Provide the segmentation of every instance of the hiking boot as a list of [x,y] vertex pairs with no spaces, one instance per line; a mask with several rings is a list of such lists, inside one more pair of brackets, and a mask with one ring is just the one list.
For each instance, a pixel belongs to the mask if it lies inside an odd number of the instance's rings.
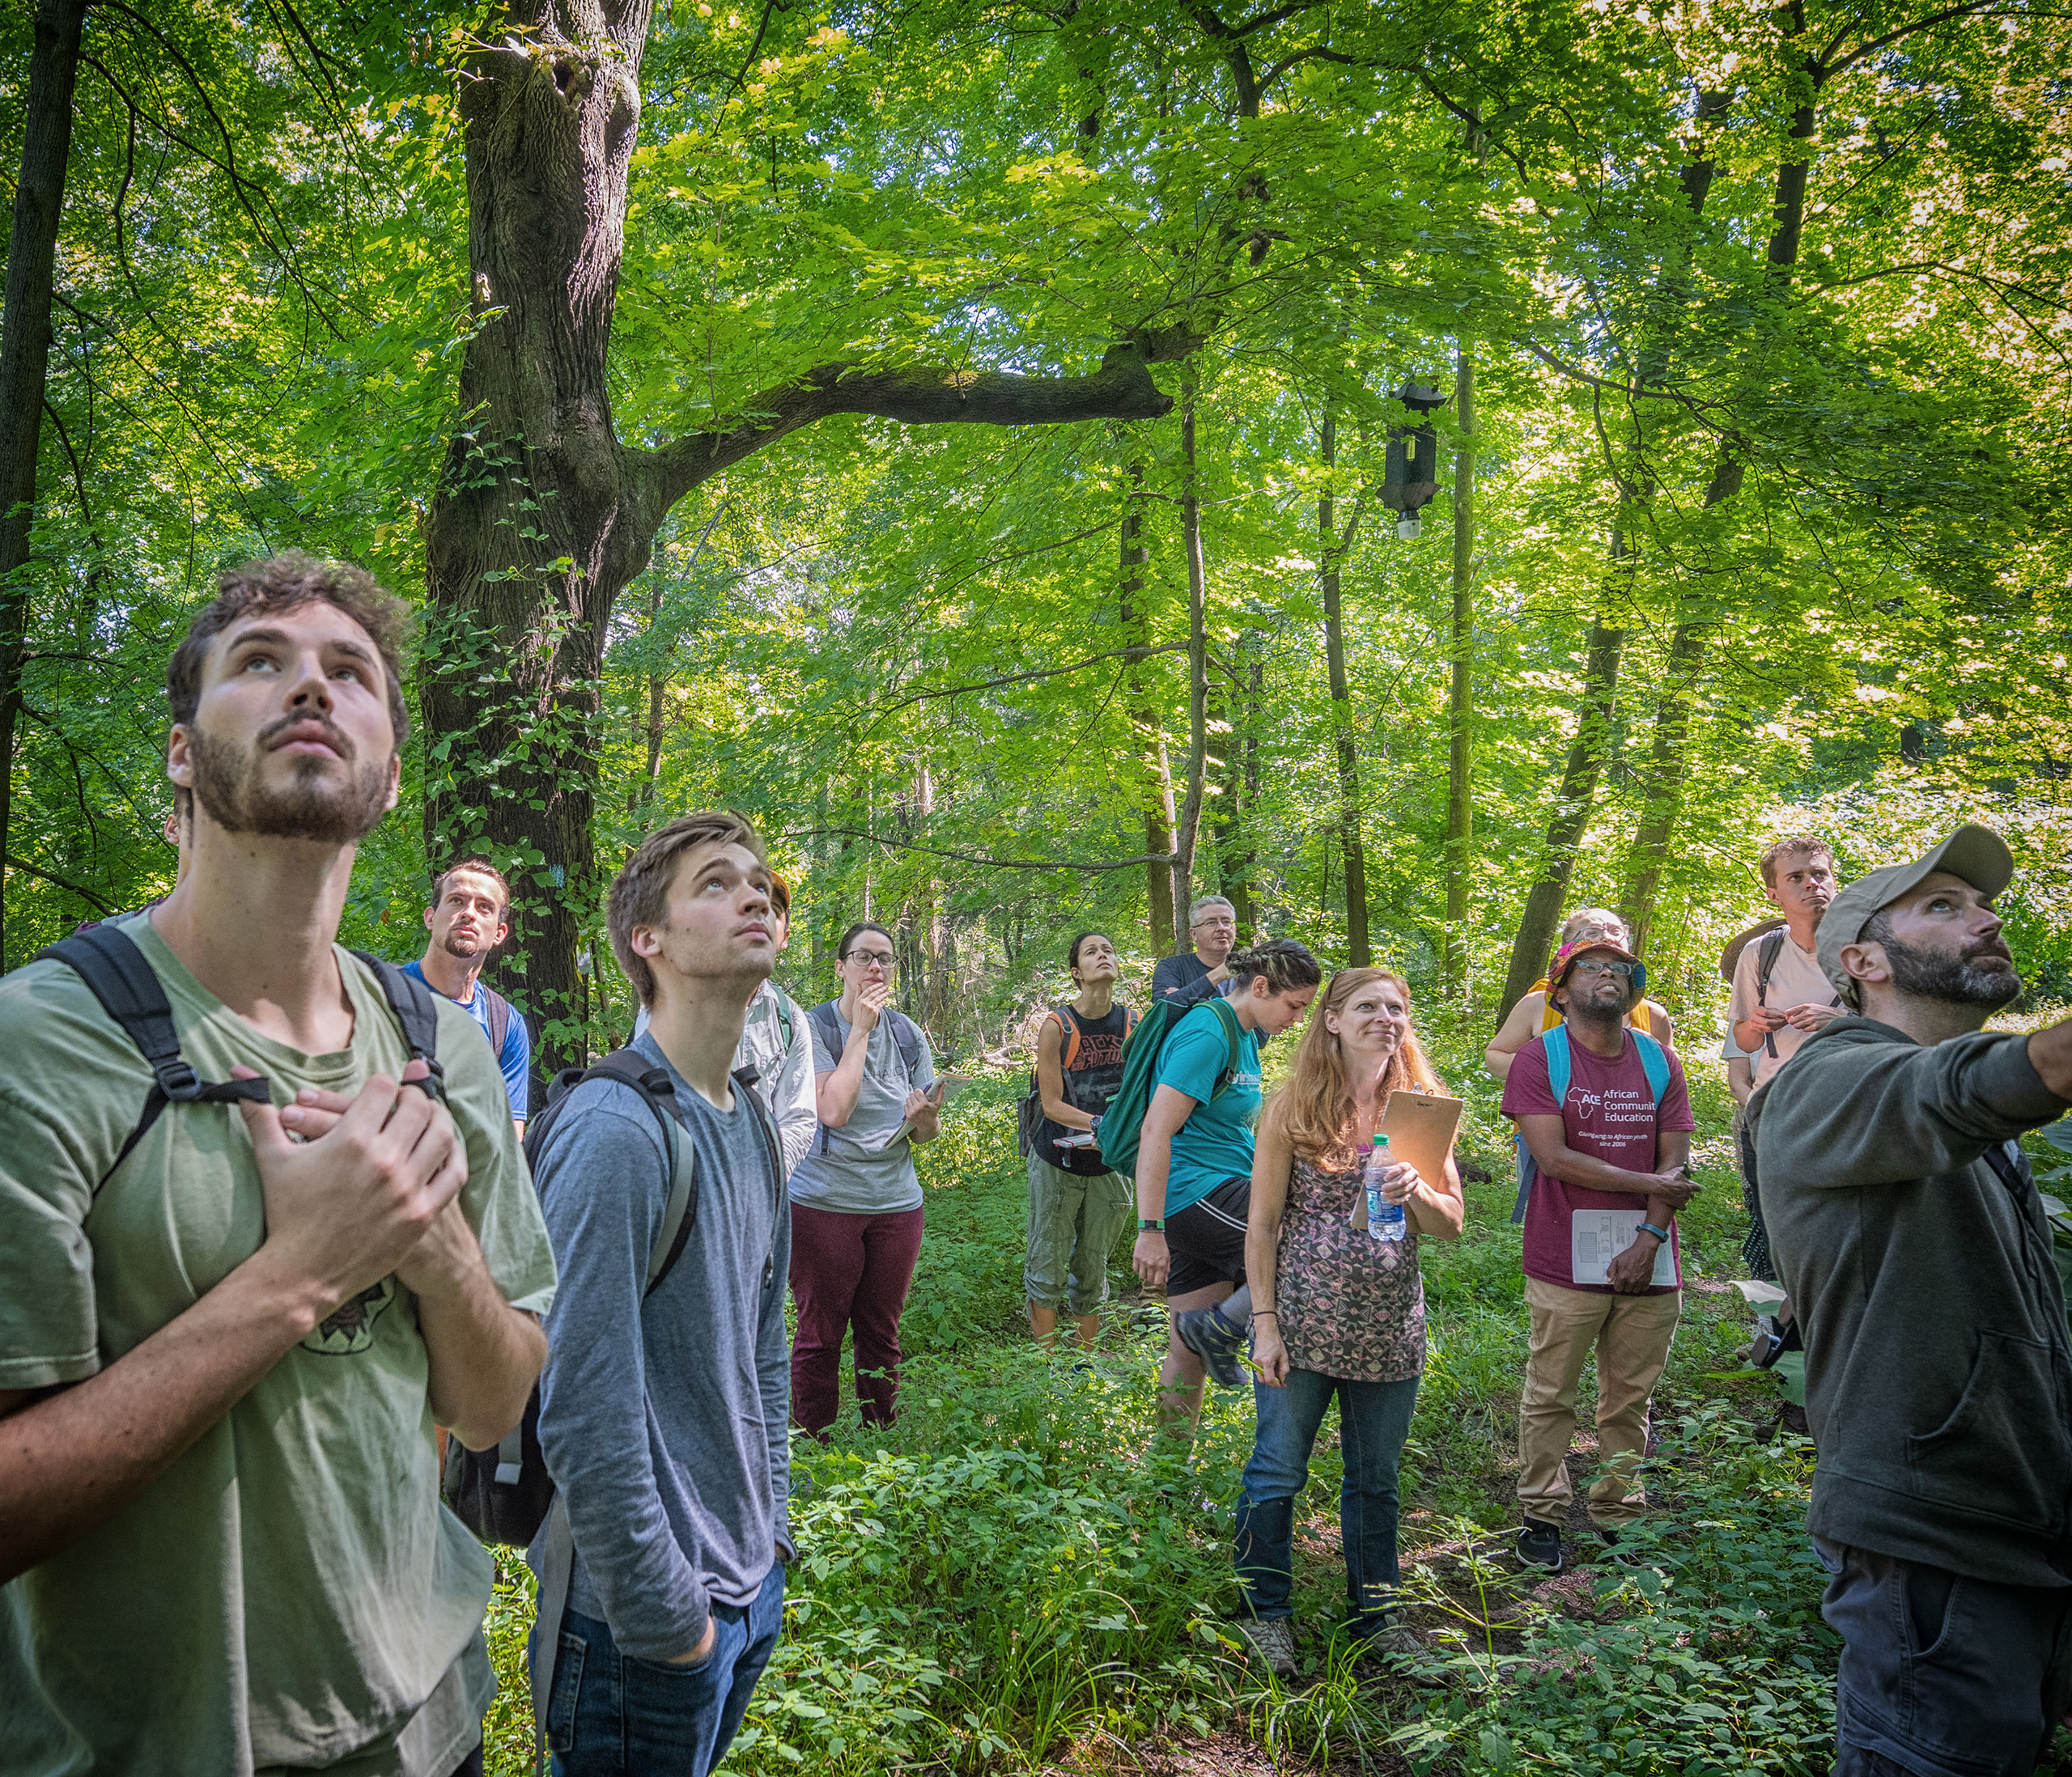
[[1397,1622],[1357,1639],[1359,1652],[1378,1656],[1416,1684],[1426,1688],[1442,1687],[1446,1682],[1445,1673],[1430,1665],[1430,1651],[1422,1634],[1407,1622]]
[[1602,1559],[1615,1564],[1628,1567],[1636,1563],[1637,1557],[1633,1550],[1623,1547],[1620,1533],[1616,1529],[1606,1525],[1598,1525],[1594,1527],[1603,1546]]
[[1238,1388],[1250,1380],[1243,1363],[1249,1338],[1248,1330],[1231,1321],[1212,1306],[1180,1313],[1173,1317],[1174,1330],[1185,1347],[1202,1359],[1210,1376],[1221,1387]]
[[1255,1657],[1277,1677],[1293,1677],[1296,1669],[1293,1621],[1286,1618],[1263,1619],[1249,1618],[1238,1620],[1235,1631],[1249,1649],[1249,1656]]
[[1526,1517],[1515,1542],[1516,1558],[1523,1564],[1556,1574],[1563,1569],[1560,1530],[1554,1525]]

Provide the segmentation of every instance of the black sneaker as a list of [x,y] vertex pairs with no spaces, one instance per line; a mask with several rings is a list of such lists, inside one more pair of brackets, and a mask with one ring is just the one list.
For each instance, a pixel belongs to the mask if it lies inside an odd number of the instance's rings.
[[1564,1567],[1560,1533],[1558,1526],[1526,1517],[1515,1543],[1517,1557],[1522,1564],[1557,1574]]
[[1602,1559],[1618,1565],[1628,1566],[1635,1564],[1637,1558],[1633,1551],[1622,1547],[1620,1533],[1614,1528],[1600,1525],[1593,1528],[1603,1546]]
[[1174,1329],[1183,1346],[1202,1359],[1210,1376],[1221,1387],[1234,1388],[1244,1385],[1250,1380],[1242,1363],[1249,1340],[1248,1330],[1234,1324],[1212,1306],[1178,1313],[1173,1318]]

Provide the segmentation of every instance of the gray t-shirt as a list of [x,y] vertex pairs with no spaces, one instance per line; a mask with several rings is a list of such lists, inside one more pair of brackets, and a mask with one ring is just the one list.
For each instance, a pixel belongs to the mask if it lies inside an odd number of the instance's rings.
[[[888,1150],[884,1144],[905,1122],[905,1104],[909,1090],[932,1088],[936,1079],[932,1054],[924,1033],[915,1024],[916,1067],[911,1081],[892,1028],[889,1009],[870,1034],[859,1096],[847,1123],[839,1130],[822,1126],[820,1138],[791,1173],[788,1189],[792,1202],[819,1209],[860,1214],[892,1214],[919,1207],[923,1200],[908,1141],[902,1139]],[[813,1026],[815,1075],[832,1073],[840,1063],[841,1049],[830,1052],[821,1029]],[[845,1046],[851,1027],[836,1008],[834,1016]]]
[[[633,1089],[594,1080],[572,1092],[540,1152],[537,1176],[541,1205],[565,1283],[546,1323],[550,1351],[541,1384],[539,1431],[547,1463],[567,1506],[576,1553],[570,1598],[573,1609],[609,1622],[622,1652],[651,1660],[670,1660],[697,1645],[714,1602],[742,1606],[754,1598],[788,1531],[789,1372],[783,1308],[791,1228],[773,1145],[755,1124],[762,1112],[739,1091],[731,1113],[716,1111],[669,1068],[698,1165],[697,1214],[677,1262],[651,1293],[645,1279],[669,1198],[660,1125]],[[669,1066],[651,1033],[633,1045],[652,1063]]]

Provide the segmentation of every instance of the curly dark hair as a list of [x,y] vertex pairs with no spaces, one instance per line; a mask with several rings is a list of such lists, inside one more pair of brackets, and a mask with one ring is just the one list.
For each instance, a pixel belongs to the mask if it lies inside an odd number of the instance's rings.
[[217,596],[197,613],[167,668],[167,689],[175,725],[191,725],[198,705],[204,668],[211,642],[223,630],[248,614],[290,611],[314,602],[329,602],[366,630],[381,657],[396,745],[400,748],[409,731],[409,717],[402,689],[402,662],[413,625],[410,609],[364,570],[351,563],[321,559],[296,550],[226,570],[219,578]]

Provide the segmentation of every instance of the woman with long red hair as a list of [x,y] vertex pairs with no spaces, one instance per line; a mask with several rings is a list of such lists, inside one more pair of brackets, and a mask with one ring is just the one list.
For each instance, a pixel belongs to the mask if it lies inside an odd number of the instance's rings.
[[1235,1558],[1247,1614],[1241,1629],[1267,1665],[1283,1673],[1293,1670],[1291,1550],[1293,1509],[1327,1408],[1337,1400],[1344,1467],[1340,1512],[1352,1635],[1386,1652],[1410,1652],[1418,1639],[1396,1616],[1398,1470],[1425,1355],[1425,1312],[1418,1259],[1420,1236],[1457,1239],[1464,1220],[1461,1182],[1450,1156],[1437,1180],[1400,1161],[1387,1171],[1383,1195],[1407,1211],[1404,1238],[1383,1241],[1350,1225],[1374,1133],[1391,1092],[1445,1092],[1411,1028],[1411,997],[1402,978],[1378,968],[1341,970],[1315,1003],[1287,1082],[1267,1105],[1258,1130],[1246,1241],[1246,1274],[1251,1286],[1258,1431],[1237,1512]]

